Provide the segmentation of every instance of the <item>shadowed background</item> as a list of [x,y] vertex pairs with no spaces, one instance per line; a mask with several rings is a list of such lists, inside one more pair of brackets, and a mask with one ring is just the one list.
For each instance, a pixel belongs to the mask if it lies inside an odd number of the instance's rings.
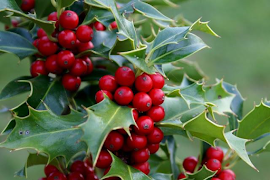
[[[182,12],[183,16],[193,22],[201,17],[203,21],[211,20],[210,25],[221,38],[216,38],[209,35],[199,34],[211,48],[198,53],[189,58],[197,62],[209,78],[209,82],[214,83],[216,78],[224,78],[224,80],[232,84],[237,84],[238,88],[242,94],[247,99],[244,106],[245,113],[252,109],[255,101],[258,104],[262,98],[270,97],[269,91],[270,89],[270,82],[269,73],[270,63],[269,59],[270,55],[270,24],[268,20],[270,16],[270,2],[266,0],[255,1],[251,0],[221,0],[217,1],[213,0],[190,0],[181,4],[179,8],[173,9],[164,9],[164,13],[172,17]],[[24,60],[19,63],[16,56],[5,54],[0,57],[0,90],[10,81],[21,75],[29,75],[29,60]],[[269,180],[270,174],[268,170],[270,154],[265,153],[257,157],[250,158],[260,171],[260,174],[242,162],[238,163],[234,169],[237,175],[237,180]],[[5,149],[0,149],[0,180],[25,179],[23,178],[14,178],[13,173],[23,167],[27,156],[27,151],[22,151],[10,152]],[[182,159],[189,155],[197,156],[199,149],[198,141],[191,142],[186,139],[179,137],[179,148],[178,150],[179,158]],[[0,109],[13,107],[26,98],[27,95],[23,95],[6,101],[0,101]],[[28,170],[28,174],[31,178],[27,179],[36,180],[43,176],[42,167],[35,167]],[[2,130],[8,122],[10,117],[9,113],[0,113],[0,129]],[[261,144],[266,140],[257,143]],[[1,141],[5,137],[0,137]]]

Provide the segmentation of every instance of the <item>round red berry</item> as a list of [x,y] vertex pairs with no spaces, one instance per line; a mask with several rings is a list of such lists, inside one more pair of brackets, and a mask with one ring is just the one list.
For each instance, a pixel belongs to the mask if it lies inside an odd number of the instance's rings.
[[106,29],[106,27],[101,23],[97,21],[97,22],[94,23],[94,26],[97,31],[105,31]]
[[60,32],[58,36],[58,40],[60,45],[66,48],[69,48],[70,49],[75,47],[76,45],[76,36],[74,32],[70,30],[64,30]]
[[90,40],[89,42],[83,43],[80,42],[78,45],[78,51],[81,52],[79,53],[84,52],[93,48],[94,48],[94,46],[92,42]]
[[132,100],[134,95],[133,94],[132,90],[128,87],[127,87],[124,86],[120,87],[115,91],[114,96],[115,101],[120,105],[128,105]]
[[104,94],[106,94],[107,95],[109,99],[113,100],[113,96],[109,91],[103,90],[101,90],[97,92],[95,96],[95,100],[97,104],[98,103],[101,102],[104,98]]
[[218,178],[221,180],[235,180],[236,179],[236,175],[235,174],[232,170],[228,169],[226,170],[224,170],[219,173]]
[[148,143],[152,144],[156,144],[161,142],[164,136],[163,132],[157,127],[154,127],[154,129],[147,137]]
[[221,166],[222,168],[220,161],[216,159],[210,159],[205,163],[206,167],[212,171],[218,171],[217,173],[218,175],[221,171]]
[[85,57],[81,58],[86,62],[87,68],[86,75],[91,74],[93,70],[94,66],[93,68],[93,64],[91,60],[89,59],[91,58]]
[[162,89],[165,83],[163,76],[158,73],[154,73],[156,74],[151,74],[149,75],[153,82],[153,88]]
[[150,154],[152,154],[156,153],[159,149],[160,146],[158,142],[157,144],[149,144],[148,143],[147,148],[150,152]]
[[84,180],[84,176],[78,172],[73,172],[68,175],[68,180]]
[[56,172],[60,172],[59,171],[55,166],[51,165],[48,165],[44,167],[44,172],[47,177],[52,173]]
[[142,163],[146,162],[149,158],[150,157],[150,153],[148,149],[146,148],[143,149],[135,151],[132,152],[131,157],[133,162],[137,164],[138,163]]
[[70,70],[70,74],[76,76],[81,76],[86,74],[87,70],[87,66],[86,62],[81,59],[76,59],[74,64],[73,65]]
[[40,39],[35,39],[37,40],[34,40],[32,44],[37,48],[38,48],[39,40]]
[[215,147],[211,147],[207,149],[206,154],[206,158],[209,159],[216,159],[220,161],[221,163],[223,160],[224,154],[222,149],[219,147],[213,148]]
[[146,74],[144,72],[143,74],[137,77],[135,81],[135,86],[138,91],[143,92],[148,92],[152,89],[153,85],[152,79]]
[[136,128],[136,125],[134,129],[137,134],[140,134],[145,135],[149,134],[153,131],[154,127],[154,124],[152,119],[148,116],[141,116],[141,118],[140,116],[136,122],[137,126]]
[[132,101],[134,108],[135,108],[139,111],[143,112],[147,111],[151,108],[152,104],[152,101],[149,95],[143,92],[140,92],[136,94],[135,95],[133,99],[133,103]]
[[133,165],[133,167],[139,170],[145,174],[148,175],[150,172],[150,166],[148,162],[146,162],[142,163]]
[[137,121],[139,116],[139,114],[137,110],[135,109],[133,109],[132,112],[134,120]]
[[135,80],[135,75],[133,71],[133,70],[128,67],[123,66],[123,67],[118,68],[116,72],[115,73],[115,78],[118,84],[124,86],[132,86]]
[[110,24],[110,28],[113,30],[118,28],[117,25],[116,21],[115,21]]
[[47,36],[46,32],[41,28],[39,28],[37,32],[38,39],[39,38],[43,38],[41,37]]
[[183,162],[183,166],[186,171],[193,173],[197,165],[198,161],[196,157],[191,156],[186,158],[185,158]]
[[45,177],[41,178],[38,180],[47,180],[47,178]]
[[111,151],[117,151],[121,149],[124,143],[124,138],[121,134],[116,131],[111,131],[113,132],[110,132],[106,139],[104,143],[105,148],[106,148]]
[[182,179],[186,178],[186,177],[184,173],[180,173],[178,177],[178,179]]
[[165,115],[165,112],[163,107],[161,106],[153,106],[148,112],[147,110],[147,114],[154,122],[158,122],[164,119]]
[[78,26],[79,22],[79,18],[77,14],[73,11],[67,10],[65,11],[60,15],[59,22],[61,26],[65,29],[70,29],[70,30],[74,29]]
[[110,75],[106,75],[102,77],[101,77],[99,81],[99,88],[103,90],[108,90],[106,91],[114,92],[117,88],[117,83],[115,77]]
[[77,172],[84,175],[86,172],[86,168],[87,168],[86,164],[82,161],[78,161],[80,160],[73,162],[70,168],[70,171],[73,172]]
[[219,178],[214,177],[212,178],[210,179],[212,180],[222,180]]
[[35,0],[22,0],[22,2],[21,6],[20,6],[23,11],[28,12],[35,7]]
[[61,74],[63,71],[63,69],[58,65],[57,60],[57,55],[53,55],[51,56],[50,56],[46,59],[45,64],[46,69],[50,72],[54,74]]
[[152,104],[158,106],[156,105],[161,105],[164,101],[165,100],[165,96],[164,92],[160,89],[153,89],[148,93],[150,97],[152,100]]
[[112,158],[110,154],[107,150],[101,150],[101,151],[97,160],[96,167],[104,169],[109,167],[110,166],[112,162]]
[[65,50],[60,52],[59,52],[57,56],[57,62],[60,67],[65,69],[69,69],[72,68],[75,62],[75,58],[73,53],[71,51]]
[[147,140],[146,136],[142,135],[134,134],[136,133],[131,133],[131,137],[128,137],[126,141],[127,145],[128,146],[132,149],[135,149],[136,150],[145,148],[147,145]]
[[45,61],[39,60],[37,60],[31,64],[31,68],[30,72],[31,70],[31,74],[34,78],[35,77],[41,74],[42,75],[48,75],[48,72],[45,66]]
[[57,21],[58,20],[57,13],[58,12],[53,12],[48,16],[47,20],[50,21]]
[[70,91],[74,91],[78,90],[79,86],[80,88],[81,81],[80,77],[73,76],[69,74],[65,74],[62,79],[62,83],[65,89]]
[[38,49],[40,53],[46,56],[49,56],[55,54],[58,49],[58,48],[57,44],[49,40],[47,36],[43,36],[40,40],[39,38],[38,45]]
[[66,176],[62,173],[60,172],[55,172],[51,174],[50,174],[47,179],[48,180],[67,180]]
[[93,36],[93,29],[90,27],[86,25],[81,25],[81,27],[80,25],[76,31],[76,35],[77,39],[81,42],[88,42],[92,40]]

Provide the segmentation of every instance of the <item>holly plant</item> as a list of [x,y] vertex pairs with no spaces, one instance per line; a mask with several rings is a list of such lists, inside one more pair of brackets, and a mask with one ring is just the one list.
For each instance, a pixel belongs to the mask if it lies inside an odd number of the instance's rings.
[[[270,116],[270,103],[264,100],[245,116],[243,114],[243,106],[244,100],[236,87],[221,80],[212,85],[206,85],[205,76],[196,63],[187,59],[191,55],[208,47],[199,36],[193,34],[199,31],[218,37],[208,24],[198,19],[194,24],[179,15],[173,19],[161,13],[158,9],[162,7],[173,8],[177,6],[178,0],[133,0],[127,1],[97,0],[0,0],[0,21],[5,24],[5,31],[0,31],[0,52],[14,54],[22,61],[31,60],[30,76],[26,75],[13,80],[4,87],[0,94],[0,101],[28,92],[27,99],[11,109],[12,118],[1,134],[7,138],[0,145],[0,147],[12,150],[29,149],[29,155],[24,167],[20,171],[16,172],[16,176],[26,176],[28,167],[44,164],[45,177],[41,180],[93,180],[97,179],[116,180],[174,180],[178,179],[197,180],[236,180],[236,175],[231,169],[237,162],[243,161],[256,170],[249,157],[256,154],[269,151],[269,143],[253,152],[247,152],[246,147],[269,134]],[[195,157],[187,157],[183,161],[176,157],[176,152],[179,136],[183,136],[191,140],[195,138],[201,140],[200,154]],[[222,116],[227,118],[227,124],[221,124],[219,120]]]

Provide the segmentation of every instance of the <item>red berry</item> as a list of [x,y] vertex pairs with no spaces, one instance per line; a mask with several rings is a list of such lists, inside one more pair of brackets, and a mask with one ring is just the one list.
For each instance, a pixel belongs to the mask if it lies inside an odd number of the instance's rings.
[[40,53],[46,56],[49,56],[55,54],[58,49],[58,48],[57,44],[49,40],[47,36],[43,36],[38,42],[38,49]]
[[221,171],[221,166],[222,168],[220,161],[216,159],[209,159],[205,164],[207,168],[213,171],[218,171],[217,173],[218,175]]
[[55,166],[51,165],[48,165],[44,167],[44,172],[47,177],[52,173],[56,172],[60,172],[59,171]]
[[236,179],[236,175],[235,174],[232,170],[228,169],[226,170],[224,170],[219,173],[218,178],[221,180],[235,180]]
[[118,28],[117,25],[116,21],[115,21],[110,24],[110,28],[113,30]]
[[148,92],[152,89],[153,85],[152,79],[146,74],[144,72],[143,74],[137,77],[135,81],[135,86],[138,91],[143,92]]
[[38,48],[39,40],[40,39],[35,39],[37,40],[34,40],[32,44],[37,48]]
[[123,86],[121,87],[120,87],[115,91],[114,98],[116,102],[120,105],[128,105],[132,100],[134,95],[133,94],[132,90],[128,87]]
[[83,59],[86,63],[87,67],[87,70],[86,75],[91,73],[92,72],[94,67],[93,68],[93,64],[91,60],[89,59],[91,58],[85,57],[81,59]]
[[121,134],[116,131],[111,131],[107,137],[104,143],[105,148],[106,148],[111,151],[117,151],[121,149],[124,143],[124,138]]
[[22,2],[21,6],[20,6],[23,11],[28,12],[35,7],[35,0],[22,0]]
[[143,149],[135,151],[132,152],[131,157],[133,162],[136,163],[142,163],[146,162],[149,158],[150,157],[150,153],[148,149],[146,148]]
[[106,27],[101,23],[97,21],[97,22],[94,23],[94,26],[97,31],[105,31],[106,29]]
[[80,88],[81,81],[80,77],[76,77],[69,74],[65,74],[62,79],[62,83],[65,89],[69,90],[70,91],[74,91],[78,90],[79,86]]
[[50,56],[46,59],[45,64],[46,69],[50,72],[54,74],[61,74],[63,71],[64,70],[60,67],[59,66],[57,63],[57,55],[54,55]]
[[150,97],[152,100],[152,104],[158,106],[156,105],[161,105],[164,101],[165,100],[165,96],[164,92],[160,89],[153,89],[148,93]]
[[47,36],[46,32],[41,28],[39,28],[37,32],[37,34],[38,38],[42,38],[43,36]]
[[153,106],[148,112],[147,110],[147,114],[154,122],[158,122],[164,119],[165,115],[165,112],[163,107],[161,106]]
[[112,158],[110,154],[107,150],[101,150],[101,151],[97,160],[96,167],[104,169],[109,167],[110,166],[112,162]]
[[55,172],[50,175],[49,176],[47,179],[48,180],[67,180],[66,176],[62,173],[60,172]]
[[148,143],[147,148],[150,152],[150,154],[152,154],[156,153],[159,149],[160,146],[158,142],[157,144],[149,144]]
[[76,36],[74,32],[70,30],[64,30],[60,32],[58,36],[58,40],[60,45],[66,48],[69,48],[70,49],[75,47],[76,45]]
[[79,22],[79,18],[77,14],[75,12],[68,10],[65,11],[60,15],[59,22],[61,26],[65,29],[70,29],[70,30],[74,29],[78,26]]
[[221,163],[223,160],[224,154],[222,149],[219,147],[213,148],[215,147],[211,147],[207,149],[206,154],[207,159],[216,159],[220,161]]
[[163,133],[158,127],[154,127],[154,129],[147,137],[148,143],[152,144],[156,144],[161,142],[164,136]]
[[14,20],[11,20],[12,25],[13,27],[17,27],[19,25],[19,21],[12,19]]
[[84,180],[84,176],[78,172],[73,172],[68,175],[68,180]]
[[133,70],[128,67],[123,66],[123,67],[118,68],[116,72],[115,73],[115,78],[118,84],[122,85],[123,86],[132,86],[135,80],[135,75],[133,71]]
[[44,75],[48,75],[48,71],[46,69],[45,65],[45,61],[39,60],[37,60],[31,64],[31,68],[30,72],[31,70],[31,75],[34,77],[38,76],[39,74]]
[[86,62],[81,59],[76,59],[75,62],[70,70],[70,74],[76,76],[81,76],[86,74],[87,70],[87,66]]
[[143,135],[138,135],[134,133],[131,133],[131,137],[128,137],[126,141],[127,145],[128,146],[133,149],[137,149],[136,150],[145,148],[147,144],[147,138]]
[[210,179],[212,180],[221,180],[221,179],[214,177],[212,178]]
[[48,16],[47,20],[50,21],[58,21],[57,12],[53,12]]
[[71,51],[65,50],[60,52],[59,52],[57,56],[57,62],[60,67],[65,69],[69,69],[72,68],[75,62],[75,58],[73,53]]
[[152,104],[152,101],[149,95],[143,92],[140,92],[136,94],[135,95],[133,99],[133,104],[134,108],[135,108],[139,111],[143,112],[147,111],[151,108]]
[[77,172],[84,175],[86,172],[86,168],[87,168],[86,164],[82,161],[78,161],[80,160],[73,162],[70,168],[70,171],[73,172]]
[[191,156],[186,158],[185,158],[183,162],[183,166],[185,170],[190,172],[193,173],[197,165],[198,161],[196,157]]
[[152,119],[148,116],[143,116],[139,117],[139,118],[136,122],[137,126],[136,128],[136,125],[134,129],[137,134],[140,134],[145,135],[149,134],[153,131],[154,127],[154,124]]
[[149,75],[153,82],[153,88],[162,89],[165,83],[163,76],[158,73],[154,73],[156,74],[151,74]]
[[137,110],[135,109],[133,109],[132,112],[134,120],[137,121],[139,116],[139,114]]
[[133,165],[133,167],[141,171],[145,174],[148,175],[150,172],[150,166],[148,162],[146,162],[142,163]]
[[80,53],[91,49],[95,47],[94,46],[92,42],[90,41],[86,43],[79,43],[78,46],[78,50]]
[[103,90],[108,90],[106,91],[114,92],[117,88],[117,83],[114,76],[108,75],[104,75],[106,76],[101,77],[99,81],[99,88]]
[[86,179],[84,180],[99,180],[99,178],[93,173],[91,174],[87,174]]
[[113,100],[113,96],[109,91],[103,90],[101,90],[97,92],[95,96],[96,103],[97,103],[101,102],[104,98],[104,94],[106,94],[107,95],[109,99]]
[[47,178],[45,177],[41,178],[38,180],[47,180]]
[[88,42],[92,40],[93,36],[93,32],[92,28],[86,25],[83,25],[79,26],[76,32],[76,36],[79,41],[82,42]]
[[178,177],[178,179],[182,179],[186,178],[186,177],[184,173],[180,173]]

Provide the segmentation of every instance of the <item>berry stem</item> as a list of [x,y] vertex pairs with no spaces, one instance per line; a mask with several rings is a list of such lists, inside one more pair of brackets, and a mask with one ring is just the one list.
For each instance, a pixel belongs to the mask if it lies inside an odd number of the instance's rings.
[[47,34],[48,39],[53,42],[58,42],[58,40],[50,35]]
[[237,157],[234,161],[233,163],[232,163],[228,166],[224,166],[223,169],[231,169],[237,164],[240,159],[240,158]]
[[67,167],[66,164],[65,159],[62,157],[57,157],[57,159],[59,163],[59,165],[64,174],[68,174],[69,173],[66,167]]
[[140,76],[143,71],[137,68],[137,70],[135,76],[136,78],[137,76],[138,78],[139,74]]
[[57,8],[57,4],[55,0],[51,0],[52,5],[56,8]]

